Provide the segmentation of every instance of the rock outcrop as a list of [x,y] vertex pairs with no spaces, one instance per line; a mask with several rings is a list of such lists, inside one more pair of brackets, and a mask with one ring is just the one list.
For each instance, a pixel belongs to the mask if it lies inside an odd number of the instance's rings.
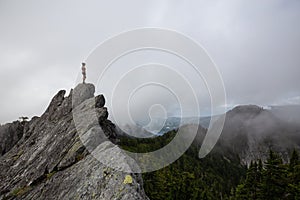
[[0,126],[0,156],[1,156],[7,152],[22,138],[23,134],[24,127],[27,122],[23,122],[15,121],[15,122],[3,125],[4,126]]
[[[101,199],[105,200],[112,199],[148,199],[143,190],[141,175],[130,173],[132,167],[137,167],[132,160],[122,153],[122,151],[114,144],[117,143],[115,125],[107,119],[108,115],[107,109],[104,107],[105,101],[104,97],[101,95],[94,97],[95,87],[91,84],[80,84],[71,91],[69,96],[65,97],[66,91],[62,90],[57,93],[51,102],[44,114],[40,117],[36,117],[25,124],[17,122],[13,125],[8,125],[0,127],[1,149],[3,155],[0,159],[0,199]],[[6,137],[10,137],[13,133],[13,142],[9,141]],[[119,170],[109,166],[115,166],[119,165]]]

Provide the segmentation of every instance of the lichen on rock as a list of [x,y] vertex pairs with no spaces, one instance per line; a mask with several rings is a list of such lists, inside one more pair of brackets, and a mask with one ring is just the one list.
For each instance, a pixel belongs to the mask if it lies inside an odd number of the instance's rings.
[[130,175],[126,175],[124,180],[123,183],[124,184],[132,184],[133,180],[132,182],[132,177]]

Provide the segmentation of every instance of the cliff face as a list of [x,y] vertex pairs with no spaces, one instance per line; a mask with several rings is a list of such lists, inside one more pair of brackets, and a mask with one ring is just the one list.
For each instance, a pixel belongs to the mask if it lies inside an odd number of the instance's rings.
[[[30,121],[22,124],[18,122],[0,128],[0,132],[1,142],[1,149],[2,157],[0,157],[0,199],[106,199],[148,199],[144,193],[142,185],[142,180],[140,175],[121,172],[107,166],[95,159],[83,144],[82,138],[85,138],[86,143],[94,142],[103,132],[106,137],[102,140],[97,140],[97,145],[102,145],[100,151],[98,148],[97,153],[110,152],[105,154],[107,159],[112,157],[118,161],[120,168],[129,171],[132,166],[124,154],[112,144],[117,142],[115,127],[107,118],[108,114],[107,110],[104,106],[105,102],[105,98],[101,95],[94,97],[95,87],[91,84],[79,84],[75,89],[71,91],[69,96],[65,97],[66,90],[59,91],[54,97],[44,114],[40,117],[35,117]],[[89,122],[88,114],[92,112],[96,115],[97,122]],[[79,122],[74,120],[74,110],[76,109],[77,114],[82,114]],[[7,138],[14,138],[12,143]],[[11,136],[12,132],[16,135]]]

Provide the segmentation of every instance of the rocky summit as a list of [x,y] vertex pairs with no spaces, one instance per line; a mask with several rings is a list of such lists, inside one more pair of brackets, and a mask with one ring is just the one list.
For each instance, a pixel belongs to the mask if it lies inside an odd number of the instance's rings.
[[62,90],[55,95],[45,112],[42,116],[33,118],[27,122],[15,122],[0,126],[0,199],[57,199],[61,200],[72,199],[122,199],[126,200],[135,199],[148,199],[144,192],[141,175],[130,172],[138,169],[130,170],[137,167],[132,160],[122,153],[121,149],[114,145],[117,141],[115,125],[107,119],[108,115],[107,109],[104,106],[105,102],[104,95],[94,96],[95,88],[93,84],[79,84],[65,97],[66,91]]

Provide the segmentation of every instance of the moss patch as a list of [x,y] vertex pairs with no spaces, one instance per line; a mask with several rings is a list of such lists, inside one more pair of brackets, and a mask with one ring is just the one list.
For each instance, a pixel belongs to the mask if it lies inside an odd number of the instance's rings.
[[14,189],[10,194],[10,196],[16,196],[14,197],[18,196],[21,196],[26,193],[30,190],[31,190],[31,187],[29,186],[24,186],[26,187],[18,188]]
[[19,157],[25,152],[22,150],[20,150],[17,154],[12,157],[14,161],[18,159],[19,159]]
[[51,177],[58,171],[53,171],[53,172],[46,174],[46,176],[47,180],[51,179]]

